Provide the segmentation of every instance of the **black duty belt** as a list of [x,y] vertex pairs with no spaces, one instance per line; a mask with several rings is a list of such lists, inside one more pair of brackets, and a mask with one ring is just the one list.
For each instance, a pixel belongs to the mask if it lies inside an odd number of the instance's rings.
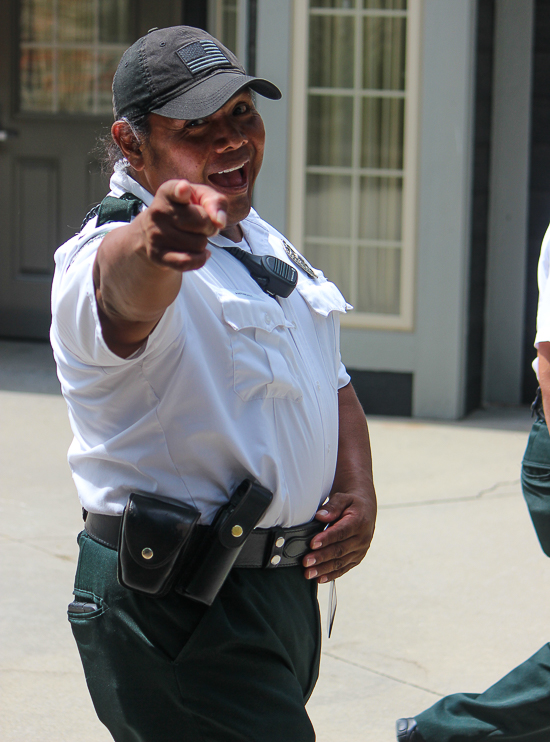
[[[289,528],[275,527],[268,529],[255,528],[249,535],[240,553],[234,566],[238,568],[271,568],[297,566],[301,563],[303,556],[310,551],[310,543],[313,536],[322,531],[326,525],[314,520],[306,524]],[[101,514],[85,513],[85,530],[92,539],[113,550],[117,550],[120,527],[122,518],[118,516],[112,516]],[[199,525],[193,537],[202,541],[210,531],[210,527]]]

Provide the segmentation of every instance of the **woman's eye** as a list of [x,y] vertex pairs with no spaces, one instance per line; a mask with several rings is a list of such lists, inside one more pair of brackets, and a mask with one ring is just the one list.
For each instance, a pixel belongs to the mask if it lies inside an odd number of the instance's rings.
[[188,121],[186,125],[186,128],[195,128],[204,124],[205,123],[205,119],[196,119],[194,120]]

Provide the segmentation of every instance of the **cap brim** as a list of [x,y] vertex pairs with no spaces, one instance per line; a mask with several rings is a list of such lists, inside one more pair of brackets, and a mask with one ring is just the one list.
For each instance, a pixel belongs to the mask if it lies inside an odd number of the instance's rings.
[[265,79],[231,72],[220,72],[210,77],[205,79],[179,96],[150,112],[171,118],[187,120],[201,118],[211,115],[242,89],[248,87],[263,96],[275,100],[281,99],[282,94],[277,86]]

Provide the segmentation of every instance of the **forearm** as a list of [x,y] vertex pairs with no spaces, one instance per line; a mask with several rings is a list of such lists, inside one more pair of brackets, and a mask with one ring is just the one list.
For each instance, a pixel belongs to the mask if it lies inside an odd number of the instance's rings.
[[331,493],[353,491],[364,492],[366,498],[374,502],[374,512],[376,512],[376,499],[373,482],[372,463],[369,433],[366,418],[352,385],[348,385],[340,390],[338,395],[339,411],[339,431],[338,454],[335,476]]
[[539,344],[538,353],[538,372],[539,384],[541,388],[545,418],[550,424],[550,342],[543,342]]
[[104,239],[99,247],[94,266],[94,282],[97,304],[105,342],[116,353],[122,357],[126,357],[138,349],[156,325],[171,302],[175,299],[181,285],[181,273],[159,265],[149,260],[140,242],[139,223],[135,225],[138,218],[132,224],[112,231]]
[[98,250],[94,267],[94,285],[102,307],[111,316],[134,322],[156,322],[178,293],[181,282],[181,273],[151,261],[147,253],[141,230],[140,215],[130,224],[112,231],[105,236]]
[[97,305],[104,339],[111,350],[121,357],[127,357],[140,347],[161,318],[165,310],[175,299],[181,286],[183,272],[197,270],[204,265],[210,254],[207,248],[207,237],[226,226],[225,199],[207,186],[193,185],[184,180],[168,180],[160,186],[151,205],[128,225],[112,231],[103,240],[99,248],[94,266],[94,281]]
[[328,502],[323,504],[316,515],[317,519],[327,524],[328,528],[311,540],[311,551],[303,560],[306,578],[324,582],[339,577],[361,562],[370,546],[374,532],[377,508],[373,479],[369,436],[366,418],[353,388],[350,384],[338,392],[339,417],[339,445],[335,476]]

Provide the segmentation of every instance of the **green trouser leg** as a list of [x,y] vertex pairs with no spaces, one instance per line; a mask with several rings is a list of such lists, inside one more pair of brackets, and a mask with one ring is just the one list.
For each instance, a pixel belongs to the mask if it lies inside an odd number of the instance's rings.
[[550,557],[550,438],[546,422],[538,418],[533,424],[522,463],[521,480],[523,494],[527,504],[535,530],[542,548],[546,555]]
[[550,742],[550,645],[547,644],[530,658],[481,694],[460,693],[447,696],[425,711],[415,717],[420,732],[427,742],[475,742],[483,740],[497,740],[501,742]]
[[[485,740],[528,742],[550,742],[550,646],[546,645],[482,694],[462,693],[447,696],[422,713],[415,717],[420,732],[427,742],[473,742]],[[522,466],[522,488],[538,536],[545,553],[550,554],[550,486],[550,440],[546,423],[542,420],[536,420],[532,427]]]
[[84,667],[86,680],[99,718],[118,742],[314,742],[315,734],[304,706],[316,682],[319,667],[320,627],[315,582],[305,580],[301,567],[267,570],[234,568],[212,606],[207,608],[174,593],[160,599],[150,599],[119,586],[116,577],[117,554],[81,533],[79,564],[75,581],[76,600],[97,604],[97,610],[87,614],[68,613]]

